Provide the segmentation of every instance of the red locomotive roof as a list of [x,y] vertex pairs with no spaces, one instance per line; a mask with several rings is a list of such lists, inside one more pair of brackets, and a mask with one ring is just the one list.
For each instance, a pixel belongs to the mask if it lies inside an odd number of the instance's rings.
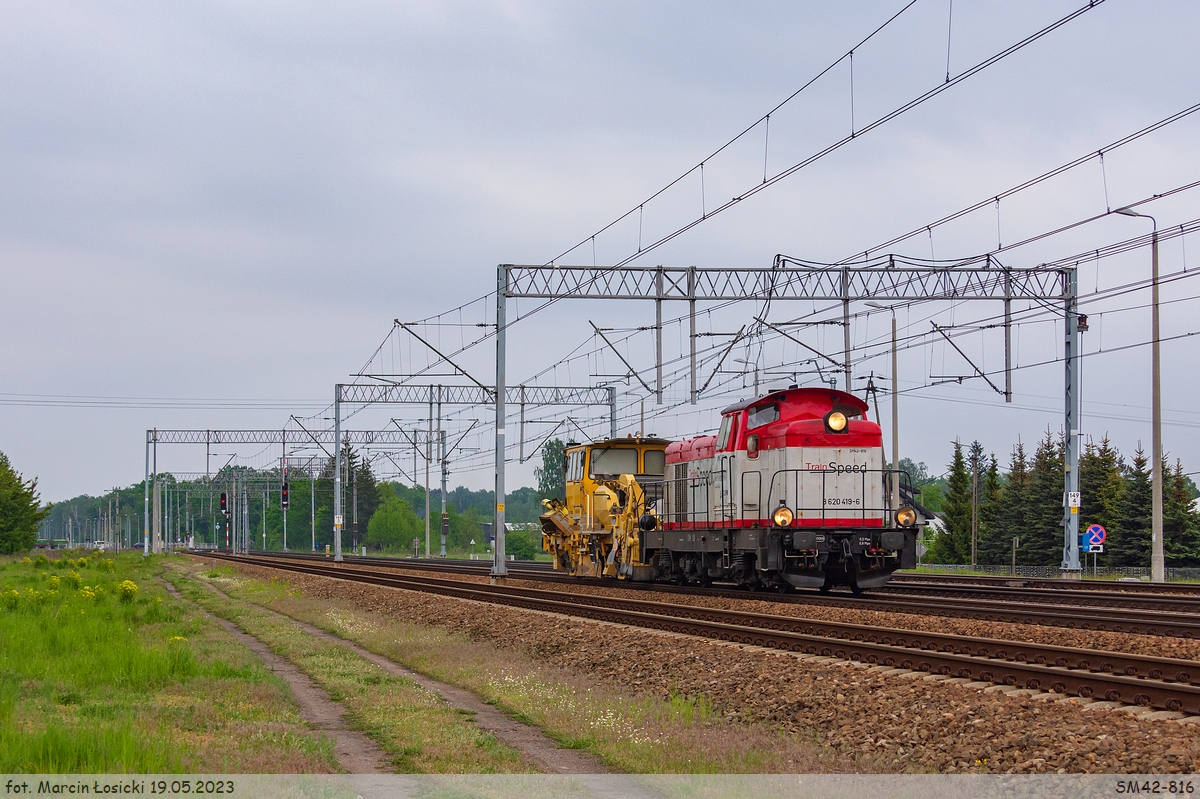
[[721,410],[722,416],[760,404],[766,404],[773,401],[784,403],[788,412],[781,414],[783,418],[821,418],[829,411],[835,409],[846,411],[841,406],[848,406],[850,410],[847,415],[864,415],[869,408],[867,403],[852,394],[834,389],[816,388],[794,388],[774,392],[757,398],[740,402]]
[[[878,424],[867,420],[868,403],[852,394],[828,388],[792,388],[775,392],[729,406],[722,411],[722,417],[735,417],[737,423],[724,450],[746,450],[746,436],[750,433],[758,434],[760,450],[786,447],[882,447],[881,429]],[[666,463],[675,463],[715,457],[717,437],[707,435],[673,443],[666,448]],[[851,419],[845,433],[827,433],[823,417],[832,410],[839,410]],[[768,409],[772,405],[778,405],[779,412],[772,421],[749,427],[757,409]]]

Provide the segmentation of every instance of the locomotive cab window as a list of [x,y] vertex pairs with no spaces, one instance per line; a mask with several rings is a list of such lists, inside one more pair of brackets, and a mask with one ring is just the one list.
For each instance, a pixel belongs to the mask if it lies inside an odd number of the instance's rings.
[[753,408],[749,413],[748,418],[748,429],[752,429],[777,421],[780,417],[780,410],[778,404],[770,404]]
[[601,474],[608,475],[635,474],[638,472],[638,453],[636,449],[624,448],[605,448],[592,451],[590,474],[594,477]]
[[657,450],[650,450],[644,452],[643,456],[644,462],[643,474],[649,475],[662,476],[665,472],[665,451]]
[[733,420],[733,416],[723,416],[715,448],[719,451],[725,450],[729,443]]

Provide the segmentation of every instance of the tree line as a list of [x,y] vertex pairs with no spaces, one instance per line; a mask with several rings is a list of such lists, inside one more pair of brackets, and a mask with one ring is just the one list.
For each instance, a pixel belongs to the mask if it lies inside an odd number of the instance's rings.
[[[1063,439],[1048,432],[1037,445],[1031,458],[1019,442],[1012,450],[1006,470],[977,440],[966,446],[956,441],[946,475],[936,481],[926,477],[924,463],[913,467],[915,481],[924,491],[927,506],[938,512],[946,528],[934,536],[924,559],[928,563],[971,564],[972,530],[976,529],[977,563],[984,565],[1011,564],[1014,538],[1018,539],[1017,562],[1021,565],[1058,567],[1062,563],[1065,508],[1063,498],[1065,464]],[[1096,563],[1102,567],[1149,567],[1151,550],[1152,476],[1148,457],[1140,446],[1128,460],[1105,438],[1098,443],[1089,440],[1080,456],[1080,532],[1097,523],[1105,528],[1108,536]],[[1178,459],[1173,465],[1163,458],[1164,555],[1167,567],[1200,567],[1200,515],[1191,508],[1198,491]]]
[[[218,502],[222,492],[241,501],[241,487],[245,487],[245,514],[238,507],[238,525],[247,524],[253,549],[283,550],[285,515],[288,550],[322,550],[333,543],[334,499],[334,460],[330,457],[317,463],[312,472],[289,472],[289,508],[282,510],[280,492],[282,474],[278,468],[259,470],[242,466],[227,466],[208,478],[186,479],[167,473],[159,473],[163,537],[168,542],[193,540],[199,544],[225,547],[225,529]],[[419,539],[423,555],[425,487],[377,480],[369,462],[349,446],[344,452],[343,495],[343,547],[366,547],[375,553],[412,554],[412,539]],[[36,538],[55,540],[70,538],[76,543],[112,538],[121,544],[139,545],[142,540],[145,481],[95,497],[82,495],[36,511],[16,551],[32,547]],[[447,492],[448,550],[451,554],[483,553],[487,548],[483,525],[493,523],[494,491],[459,487]],[[543,493],[538,489],[524,486],[506,494],[506,521],[524,526],[538,521]],[[510,531],[505,550],[522,558],[531,558],[541,550],[540,532]],[[436,487],[430,491],[430,527],[432,552],[440,551],[441,492]],[[27,501],[35,486],[35,480],[24,484],[12,469],[8,479],[0,467],[0,503],[4,502],[5,479],[22,490]],[[561,462],[561,443],[546,463]]]

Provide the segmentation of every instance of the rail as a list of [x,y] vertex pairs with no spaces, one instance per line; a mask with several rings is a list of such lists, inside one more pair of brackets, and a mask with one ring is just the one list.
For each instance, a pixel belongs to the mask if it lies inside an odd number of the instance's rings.
[[[260,565],[298,572],[599,620],[802,653],[822,655],[1053,692],[1156,707],[1200,714],[1200,662],[1028,642],[952,635],[647,601],[428,578],[404,577],[342,565],[302,563],[255,558]],[[222,559],[246,561],[240,558],[208,555]]]

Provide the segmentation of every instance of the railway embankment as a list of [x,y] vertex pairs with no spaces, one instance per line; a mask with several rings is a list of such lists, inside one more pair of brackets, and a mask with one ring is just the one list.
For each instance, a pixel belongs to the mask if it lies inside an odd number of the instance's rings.
[[[1193,718],[1177,720],[1177,715],[1001,685],[988,686],[946,676],[713,641],[693,637],[309,575],[282,573],[259,566],[238,564],[240,572],[265,579],[282,579],[307,602],[331,602],[353,619],[400,620],[423,636],[457,634],[473,645],[483,641],[531,667],[556,670],[562,683],[623,692],[626,704],[685,701],[705,710],[705,724],[732,737],[769,732],[779,738],[816,744],[841,759],[841,768],[872,771],[1003,772],[1192,772],[1200,760]],[[421,661],[422,647],[414,644],[402,656]],[[634,731],[626,744],[639,744]]]

